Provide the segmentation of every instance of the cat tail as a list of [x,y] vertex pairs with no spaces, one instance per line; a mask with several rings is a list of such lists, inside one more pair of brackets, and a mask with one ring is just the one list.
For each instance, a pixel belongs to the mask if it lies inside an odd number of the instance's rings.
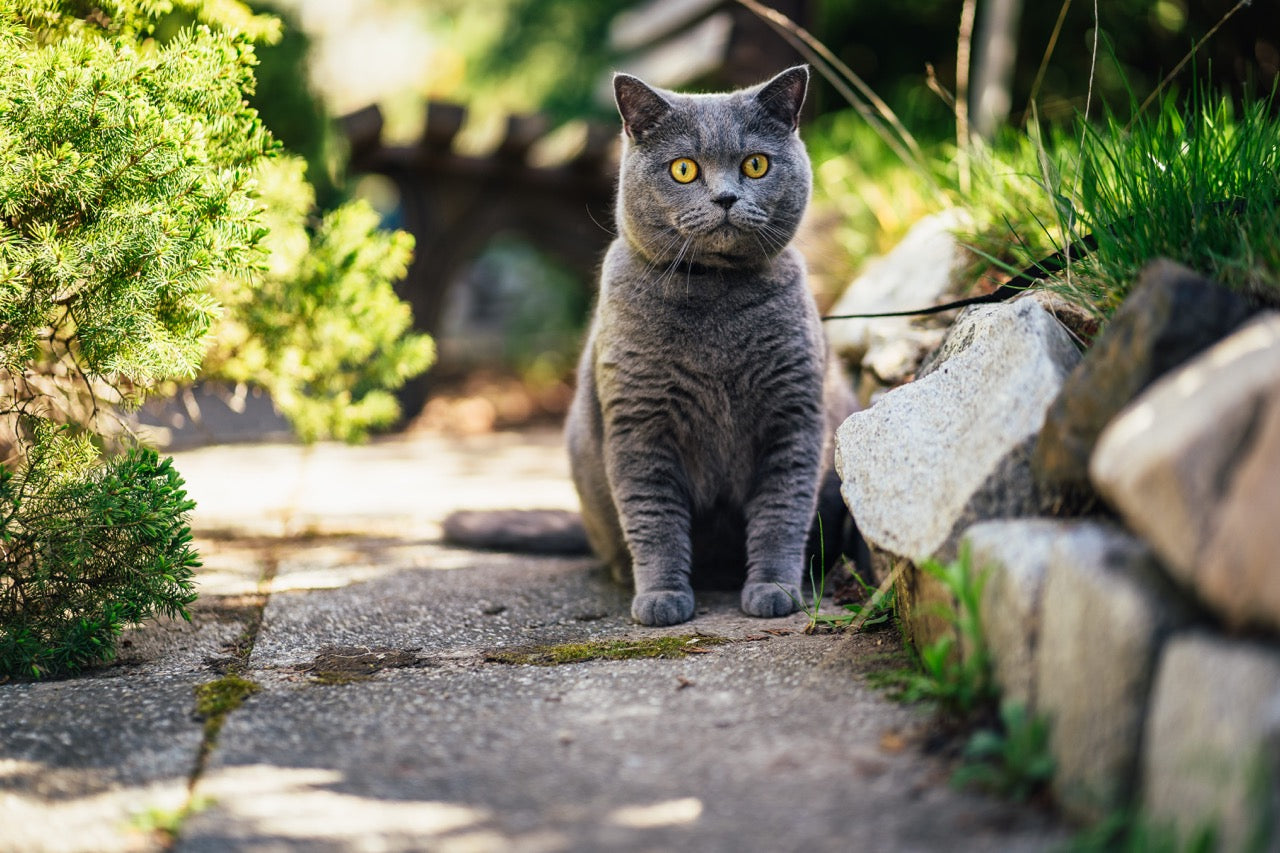
[[577,513],[564,510],[510,510],[460,510],[452,513],[443,520],[443,539],[448,544],[465,548],[533,554],[573,556],[590,554],[591,550],[581,516]]

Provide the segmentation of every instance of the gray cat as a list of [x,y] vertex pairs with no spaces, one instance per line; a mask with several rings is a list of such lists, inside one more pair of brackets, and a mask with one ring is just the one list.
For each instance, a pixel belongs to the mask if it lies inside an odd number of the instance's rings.
[[815,513],[820,507],[829,558],[840,552],[847,519],[832,466],[831,433],[854,408],[851,394],[828,353],[800,254],[789,245],[809,199],[811,180],[809,160],[796,130],[810,75],[799,65],[756,87],[726,94],[686,95],[656,89],[625,73],[614,76],[615,98],[625,126],[616,214],[619,231],[604,260],[597,306],[577,373],[577,388],[565,430],[588,542],[620,581],[636,584],[631,615],[644,625],[671,625],[693,617],[695,587],[742,586],[741,607],[750,616],[779,617],[797,609],[801,582],[816,541]]

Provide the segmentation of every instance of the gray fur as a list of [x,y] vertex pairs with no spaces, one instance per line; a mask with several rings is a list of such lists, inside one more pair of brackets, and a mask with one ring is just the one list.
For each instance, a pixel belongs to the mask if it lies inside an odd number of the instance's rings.
[[[821,485],[826,523],[838,530],[844,515],[832,469],[831,432],[852,409],[852,397],[829,360],[816,307],[807,288],[803,260],[790,243],[810,196],[811,167],[796,128],[809,74],[802,65],[756,87],[722,95],[683,95],[649,87],[633,77],[617,75],[614,86],[625,129],[616,214],[620,232],[604,259],[598,303],[578,369],[576,393],[566,426],[573,478],[580,496],[588,540],[621,581],[635,580],[632,616],[645,625],[670,625],[693,617],[695,586],[742,584],[741,606],[749,615],[783,616],[795,610]],[[699,164],[698,179],[685,185],[672,179],[669,164],[684,156]],[[769,156],[769,170],[757,180],[742,174],[743,159],[758,152]]]

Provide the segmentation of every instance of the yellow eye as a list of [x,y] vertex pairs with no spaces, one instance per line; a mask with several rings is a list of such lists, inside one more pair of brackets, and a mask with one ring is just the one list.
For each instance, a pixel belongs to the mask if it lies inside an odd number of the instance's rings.
[[688,158],[679,158],[672,162],[670,168],[670,172],[673,178],[678,182],[684,184],[690,183],[698,177],[698,166],[696,162]]
[[753,154],[744,159],[741,168],[743,173],[750,178],[761,178],[766,174],[769,168],[769,159],[763,154]]

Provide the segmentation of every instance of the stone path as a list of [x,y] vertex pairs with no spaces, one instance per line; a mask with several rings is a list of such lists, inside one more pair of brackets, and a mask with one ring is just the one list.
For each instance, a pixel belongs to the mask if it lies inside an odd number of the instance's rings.
[[[629,623],[627,597],[593,561],[455,551],[439,542],[439,520],[453,507],[574,506],[558,435],[536,432],[458,439],[414,434],[365,446],[228,445],[178,453],[177,464],[199,505],[194,521],[205,562],[193,623],[163,623],[129,633],[119,663],[87,676],[55,682],[0,684],[0,850],[358,851],[829,850],[1042,850],[1060,842],[1064,834],[1044,815],[950,788],[947,764],[922,749],[925,713],[888,701],[865,678],[901,649],[894,635],[803,635],[804,617],[761,621],[741,616],[733,595],[703,596],[692,624],[653,631]],[[539,666],[492,662],[491,652],[537,644],[701,634],[688,657]],[[213,732],[194,715],[196,686],[238,674],[259,687]]]

